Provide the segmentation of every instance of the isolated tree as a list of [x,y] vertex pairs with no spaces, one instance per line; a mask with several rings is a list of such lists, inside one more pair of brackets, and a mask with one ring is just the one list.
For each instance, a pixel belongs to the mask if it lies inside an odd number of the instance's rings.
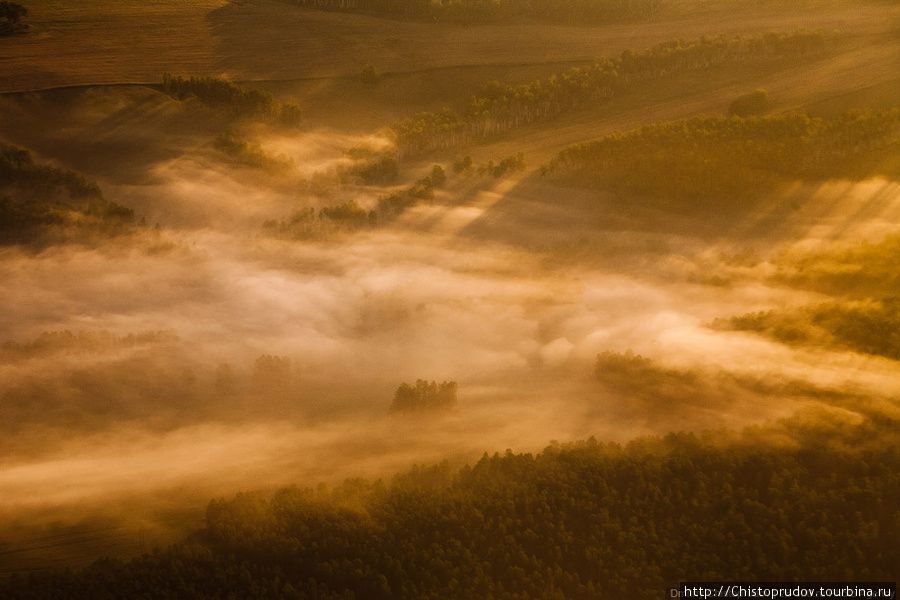
[[28,12],[24,6],[12,2],[2,1],[0,4],[0,34],[9,34],[24,30],[28,26],[21,22]]

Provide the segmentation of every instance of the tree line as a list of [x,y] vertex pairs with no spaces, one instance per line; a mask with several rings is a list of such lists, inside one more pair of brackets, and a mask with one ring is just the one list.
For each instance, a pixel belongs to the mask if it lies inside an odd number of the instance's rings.
[[302,367],[289,357],[266,353],[249,362],[209,364],[189,355],[174,333],[163,331],[117,335],[106,332],[64,332],[44,332],[33,341],[21,342],[6,341],[0,344],[0,369],[30,362],[48,367],[39,377],[28,376],[22,369],[7,369],[0,391],[0,454],[17,444],[17,435],[61,426],[69,433],[83,431],[100,431],[127,423],[145,422],[148,418],[163,429],[211,420],[222,422],[247,416],[244,409],[252,403],[255,417],[308,414],[320,408],[306,402]]
[[41,598],[97,600],[152,597],[158,599],[371,600],[477,598],[497,600],[657,598],[683,580],[801,581],[805,580],[894,581],[900,574],[895,543],[900,531],[900,450],[895,419],[874,415],[853,426],[797,419],[737,433],[684,433],[642,438],[624,445],[589,440],[570,444],[553,444],[539,453],[487,453],[473,465],[455,469],[447,463],[412,469],[389,482],[353,479],[332,488],[285,488],[273,494],[248,493],[209,502],[204,529],[182,543],[127,562],[104,559],[83,570],[13,576],[0,586],[0,596],[11,600]]
[[879,241],[871,242],[867,240],[850,246],[835,245],[821,249],[808,251],[798,255],[787,254],[775,257],[774,263],[777,268],[774,278],[780,283],[785,283],[799,288],[859,299],[895,295],[900,288],[900,271],[897,267],[900,262],[900,234],[892,234]]
[[656,12],[665,4],[664,0],[281,0],[294,5],[326,10],[373,13],[393,17],[417,18],[433,21],[462,21],[470,23],[492,23],[522,19],[564,22],[623,22],[645,17]]
[[831,295],[841,299],[828,302],[749,313],[724,319],[716,319],[711,325],[717,329],[756,332],[786,344],[799,345],[814,345],[851,351],[900,360],[900,297],[896,294],[900,287],[900,235],[893,234],[878,242],[865,241],[851,245],[835,244],[831,247],[795,254],[787,253],[774,257],[772,263],[777,268],[772,278],[778,283]]
[[892,296],[876,300],[872,299],[850,302],[832,302],[790,309],[779,309],[745,314],[727,319],[717,319],[714,324],[717,328],[741,331],[752,331],[765,334],[783,343],[823,345],[900,360],[900,297]]
[[834,37],[822,31],[801,30],[793,33],[768,33],[742,37],[708,36],[693,40],[677,40],[660,44],[645,52],[625,51],[613,58],[601,58],[584,67],[574,67],[563,73],[530,83],[512,84],[493,81],[485,84],[473,98],[467,107],[460,111],[447,108],[437,112],[421,112],[393,126],[399,156],[419,154],[430,150],[447,148],[598,104],[622,92],[628,85],[719,65],[804,55],[825,48]]
[[226,111],[234,116],[244,118],[256,118],[274,121],[285,126],[295,127],[300,124],[302,111],[298,105],[282,103],[269,93],[243,87],[223,78],[193,76],[186,78],[165,73],[159,90],[171,97],[182,101],[192,97],[197,98],[201,103],[214,109]]
[[179,341],[179,337],[174,332],[165,330],[153,331],[145,331],[123,335],[116,335],[104,330],[100,331],[45,331],[32,341],[22,342],[7,341],[0,344],[0,362],[18,360],[70,351],[94,351],[136,347],[151,344],[174,343]]
[[282,172],[295,166],[294,160],[282,154],[273,155],[265,151],[263,147],[240,136],[232,130],[227,130],[217,135],[213,142],[213,146],[236,165],[260,169],[273,173]]
[[94,233],[110,236],[130,231],[134,221],[134,210],[105,199],[97,183],[89,180],[79,173],[49,165],[35,163],[29,151],[15,146],[0,144],[0,245],[43,243],[81,237]]
[[676,208],[692,209],[707,208],[711,202],[717,208],[746,205],[743,200],[778,186],[787,179],[811,179],[832,177],[845,171],[854,158],[872,151],[889,148],[900,140],[900,106],[892,109],[849,113],[829,118],[813,118],[801,113],[749,118],[708,116],[649,125],[627,133],[616,133],[594,141],[574,145],[560,152],[542,171],[553,178],[640,196],[669,199]]
[[[421,203],[433,201],[436,189],[443,187],[447,180],[447,175],[442,165],[434,164],[429,174],[402,190],[389,193],[378,198],[374,206],[368,210],[354,199],[339,204],[322,207],[317,212],[312,206],[296,210],[287,218],[266,220],[262,226],[263,232],[274,237],[302,240],[315,239],[335,233],[348,233],[370,228],[393,221],[407,210]],[[383,184],[395,179],[398,169],[396,159],[383,155],[369,156],[365,154],[365,159],[347,169],[337,169],[331,173],[336,182],[355,179],[359,184]],[[523,152],[496,161],[491,159],[476,166],[470,156],[459,159],[453,165],[454,175],[465,175],[476,173],[480,176],[500,177],[523,170],[526,166]]]

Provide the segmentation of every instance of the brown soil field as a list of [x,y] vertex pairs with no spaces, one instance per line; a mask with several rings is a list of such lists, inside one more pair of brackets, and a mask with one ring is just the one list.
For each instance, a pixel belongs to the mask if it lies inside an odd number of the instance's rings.
[[648,22],[602,26],[577,26],[526,24],[512,26],[433,24],[303,9],[272,0],[194,0],[182,2],[160,0],[138,3],[102,0],[89,3],[40,2],[29,5],[29,34],[0,38],[0,93],[76,85],[148,82],[159,81],[164,72],[179,74],[224,75],[237,80],[274,80],[350,76],[369,63],[383,72],[408,72],[431,68],[467,65],[503,65],[588,60],[630,48],[640,49],[677,37],[695,37],[708,34],[745,34],[769,30],[836,29],[861,37],[896,31],[900,8],[887,3],[824,2],[773,5],[726,1],[677,4]]

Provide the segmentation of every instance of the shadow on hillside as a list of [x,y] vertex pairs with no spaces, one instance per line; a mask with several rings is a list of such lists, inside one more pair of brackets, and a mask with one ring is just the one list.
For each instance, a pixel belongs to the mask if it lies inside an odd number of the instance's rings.
[[[899,183],[880,177],[856,181],[840,180],[796,183],[767,195],[721,209],[672,209],[664,200],[632,197],[607,191],[560,185],[534,173],[522,179],[468,222],[458,233],[480,239],[490,239],[541,250],[606,254],[651,253],[668,252],[669,241],[679,239],[699,242],[770,246],[805,239],[813,228],[829,240],[862,234],[874,222],[894,222],[900,211]],[[493,182],[486,178],[468,197],[461,198],[459,203],[476,202],[477,189],[490,188]]]
[[556,185],[536,173],[522,179],[491,206],[460,231],[464,235],[482,239],[490,239],[541,250],[571,252],[579,252],[589,249],[605,254],[655,253],[668,251],[666,240],[674,236],[684,236],[714,239],[721,230],[720,222],[690,215],[674,214],[642,201],[628,201],[614,193]]

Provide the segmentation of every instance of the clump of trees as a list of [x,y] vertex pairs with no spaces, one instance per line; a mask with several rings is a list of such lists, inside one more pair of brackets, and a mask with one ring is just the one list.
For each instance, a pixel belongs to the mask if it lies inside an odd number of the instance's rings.
[[320,217],[338,223],[342,223],[352,230],[369,224],[371,219],[369,213],[358,204],[354,199],[339,205],[321,208]]
[[745,200],[777,186],[788,179],[813,179],[840,174],[848,160],[865,153],[888,148],[900,139],[900,111],[900,107],[888,110],[849,113],[833,118],[814,118],[798,113],[752,118],[704,116],[686,120],[649,125],[627,133],[616,133],[598,140],[579,144],[563,150],[542,171],[556,178],[591,186],[597,186],[632,195],[670,200],[670,207],[689,210],[707,207],[710,202],[717,208],[747,207]]
[[17,3],[6,1],[0,1],[0,36],[21,33],[27,30],[29,26],[22,21],[27,16],[28,12],[27,8]]
[[0,454],[23,449],[22,440],[47,429],[64,429],[71,434],[80,432],[94,434],[130,423],[152,423],[162,431],[210,421],[235,422],[246,417],[249,407],[257,418],[283,418],[323,409],[298,400],[302,394],[301,368],[293,359],[272,353],[261,355],[235,366],[225,363],[211,365],[192,354],[173,332],[149,331],[119,334],[102,331],[49,331],[29,340],[0,340],[0,370],[4,371],[0,388]]
[[395,219],[406,210],[422,202],[431,202],[435,196],[435,188],[443,187],[446,183],[447,177],[445,170],[441,165],[435,164],[428,175],[418,180],[412,185],[401,192],[395,192],[378,199],[376,212],[378,221],[385,222]]
[[769,33],[745,37],[706,36],[693,40],[677,40],[660,44],[645,52],[625,51],[613,58],[600,58],[590,65],[571,69],[543,80],[521,84],[511,84],[494,81],[485,84],[463,110],[444,109],[438,112],[421,112],[393,126],[400,156],[416,155],[430,150],[452,148],[464,142],[480,139],[535,122],[597,105],[626,90],[630,84],[674,76],[684,72],[700,70],[723,64],[735,64],[800,55],[820,50],[827,46],[831,36],[822,31],[801,30],[793,33]]
[[787,344],[814,344],[848,349],[858,352],[900,360],[900,297],[894,296],[875,300],[871,299],[851,302],[833,302],[792,309],[781,309],[751,313],[726,319],[716,319],[714,326],[723,329],[759,332]]
[[[321,208],[318,212],[310,207],[297,210],[286,220],[268,220],[262,225],[266,234],[293,239],[314,239],[334,233],[345,233],[370,228],[397,218],[406,210],[420,203],[434,200],[435,188],[443,186],[447,178],[443,167],[437,164],[432,166],[430,173],[407,188],[378,198],[374,208],[367,210],[354,199],[342,203]],[[358,163],[349,170],[365,183],[372,183],[383,177],[394,177],[398,166],[394,159],[385,155],[378,155]],[[337,173],[336,177],[341,178],[345,173]],[[352,156],[358,156],[361,152],[353,152]]]
[[267,152],[258,144],[252,142],[240,136],[232,130],[227,130],[216,137],[213,143],[214,147],[225,155],[235,164],[265,170],[271,172],[279,172],[292,168],[295,164],[292,159],[282,154],[278,155],[273,155]]
[[341,204],[323,207],[317,213],[314,208],[309,207],[295,211],[287,220],[269,220],[263,223],[263,231],[269,235],[277,237],[299,240],[308,240],[320,238],[332,234],[353,232],[366,228],[374,227],[378,221],[378,213],[375,209],[367,211],[355,200],[350,200]]
[[399,167],[395,152],[376,149],[366,146],[358,146],[344,150],[347,161],[342,161],[324,170],[316,172],[308,179],[300,183],[309,193],[324,197],[330,196],[343,185],[353,184],[380,186],[387,186],[395,183],[399,174]]
[[377,206],[377,214],[381,216],[381,221],[389,221],[396,218],[409,208],[413,207],[422,200],[427,200],[433,196],[433,191],[426,185],[420,183],[402,192],[391,193],[378,199]]
[[473,159],[468,154],[467,156],[456,159],[453,164],[452,168],[454,173],[458,174],[471,172],[473,168]]
[[479,165],[478,170],[479,174],[488,174],[494,177],[498,178],[510,173],[520,172],[524,170],[526,165],[523,151],[515,155],[502,159],[497,163],[490,159],[487,164]]
[[0,245],[39,243],[47,243],[87,237],[89,233],[113,236],[129,232],[133,229],[134,213],[132,209],[106,200],[96,182],[89,181],[81,174],[49,165],[35,163],[29,151],[13,146],[0,144]]
[[893,234],[876,243],[865,241],[854,245],[829,247],[796,255],[784,255],[776,258],[777,272],[774,279],[796,287],[856,298],[878,297],[895,294],[900,288],[900,271],[897,267],[900,262],[900,234]]
[[630,349],[623,353],[605,351],[597,355],[594,372],[598,381],[606,385],[616,388],[620,388],[624,386],[644,388],[662,384],[670,388],[674,385],[696,387],[697,378],[690,373],[662,367],[654,360],[635,353]]
[[189,98],[195,98],[210,108],[227,112],[236,117],[269,120],[288,127],[299,127],[302,112],[299,106],[291,104],[283,104],[270,94],[258,90],[245,88],[223,78],[193,76],[187,79],[165,73],[160,88],[162,92],[178,100],[185,100]]
[[[208,504],[205,529],[185,542],[127,562],[104,559],[83,570],[14,576],[0,585],[0,596],[13,600],[37,598],[265,598],[269,600],[392,600],[398,598],[492,598],[498,600],[655,598],[687,576],[704,580],[780,581],[827,580],[894,581],[899,576],[895,542],[900,534],[900,443],[896,419],[872,416],[855,425],[795,419],[738,434],[684,433],[638,439],[625,445],[588,440],[571,444],[553,444],[537,454],[487,453],[473,465],[455,469],[446,463],[415,469],[389,482],[354,479],[332,488],[286,488],[273,494],[245,493]],[[774,437],[791,440],[784,444],[772,443]]]
[[393,183],[396,179],[398,175],[399,169],[397,161],[395,157],[387,154],[378,154],[367,159],[358,162],[351,168],[350,172],[362,183],[372,185],[385,185]]
[[439,384],[434,381],[429,382],[421,379],[416,381],[415,385],[404,383],[399,386],[395,393],[389,412],[394,413],[424,413],[448,411],[456,407],[458,386],[456,381],[445,381]]

